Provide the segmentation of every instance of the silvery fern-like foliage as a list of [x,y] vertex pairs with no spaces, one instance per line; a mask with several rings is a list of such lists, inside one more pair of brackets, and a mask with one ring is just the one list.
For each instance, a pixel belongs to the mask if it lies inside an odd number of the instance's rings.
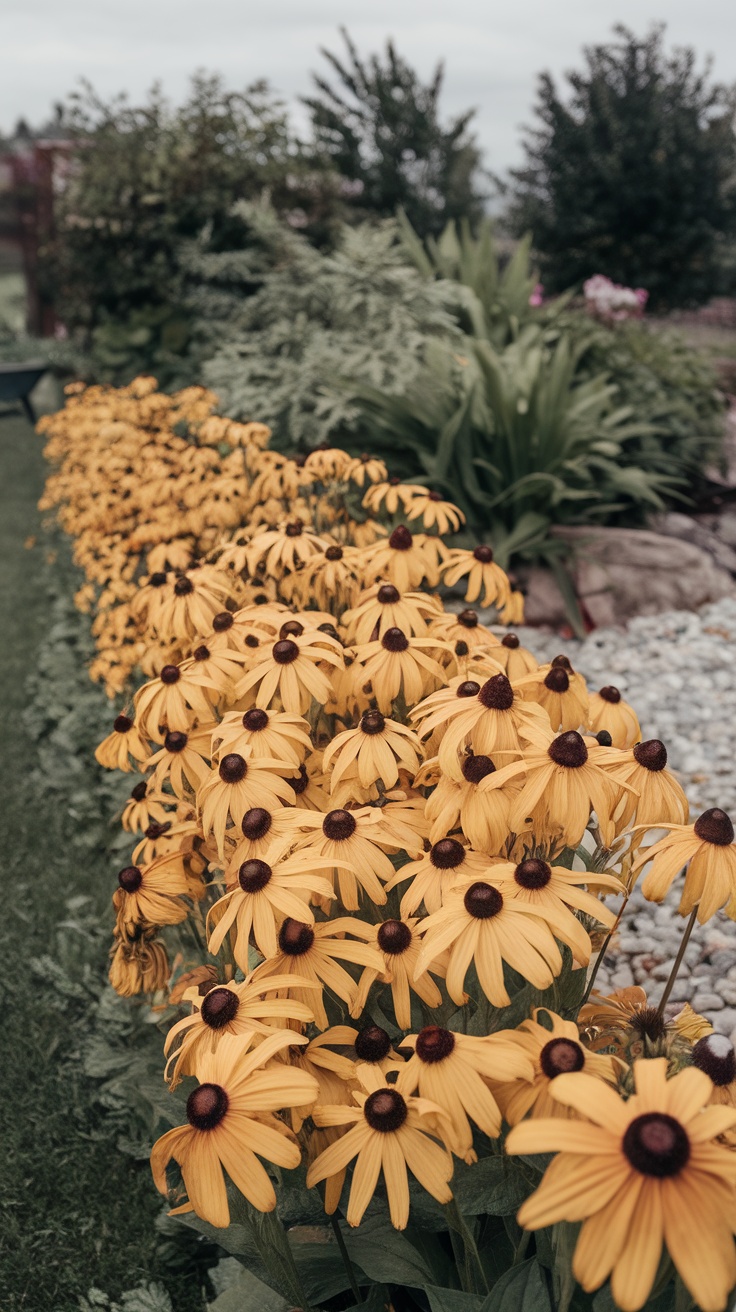
[[460,349],[462,337],[437,284],[427,280],[408,259],[395,222],[344,229],[336,251],[322,254],[299,235],[277,226],[263,206],[242,206],[239,211],[252,227],[254,244],[242,253],[215,254],[206,250],[206,239],[188,257],[194,287],[190,298],[203,335],[204,381],[218,393],[224,412],[240,419],[257,418],[273,427],[275,448],[312,447],[322,441],[356,440],[361,412],[354,400],[355,384],[369,385],[389,395],[403,395],[421,366],[428,340],[443,339],[447,350]]

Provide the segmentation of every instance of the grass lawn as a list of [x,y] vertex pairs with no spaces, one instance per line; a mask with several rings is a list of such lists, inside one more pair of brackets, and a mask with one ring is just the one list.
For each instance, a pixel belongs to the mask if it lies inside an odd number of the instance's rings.
[[[78,1312],[79,1300],[93,1285],[113,1297],[145,1281],[160,1280],[170,1293],[175,1312],[198,1312],[204,1306],[196,1278],[175,1271],[153,1224],[161,1210],[147,1163],[121,1153],[81,1061],[96,997],[105,979],[110,903],[110,856],[106,849],[106,813],[95,828],[85,822],[85,801],[94,811],[99,772],[85,744],[67,743],[67,756],[60,750],[65,724],[52,725],[45,738],[30,731],[24,714],[36,688],[54,693],[56,674],[63,676],[64,698],[80,697],[92,742],[111,715],[104,695],[90,684],[72,624],[59,640],[61,656],[49,658],[48,633],[54,619],[54,596],[75,585],[62,543],[59,563],[49,562],[36,508],[44,477],[41,442],[23,418],[0,415],[0,671],[0,793],[4,823],[3,851],[5,902],[0,922],[0,985],[3,1006],[0,1045],[4,1111],[0,1133],[0,1306],[3,1312]],[[76,925],[74,908],[84,907],[84,922]],[[23,547],[30,534],[38,537],[35,547]]]

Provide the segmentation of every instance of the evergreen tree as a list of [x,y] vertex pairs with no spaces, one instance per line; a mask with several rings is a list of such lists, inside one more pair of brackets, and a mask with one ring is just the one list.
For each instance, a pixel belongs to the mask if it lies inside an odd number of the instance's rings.
[[377,55],[362,59],[345,28],[341,30],[347,49],[346,61],[326,50],[321,51],[338,77],[335,86],[322,76],[313,75],[318,94],[303,100],[310,112],[316,149],[349,184],[345,189],[361,219],[371,215],[392,216],[402,208],[420,236],[438,235],[451,219],[466,217],[473,223],[481,217],[483,197],[477,188],[481,154],[468,126],[476,111],[470,110],[443,127],[439,117],[439,103],[444,71],[441,62],[426,85],[388,39],[383,60]]
[[552,291],[564,289],[600,272],[621,283],[648,288],[654,305],[682,304],[707,299],[716,287],[718,236],[735,228],[736,139],[733,128],[734,90],[710,82],[710,63],[699,73],[693,49],[664,50],[664,28],[656,25],[643,40],[618,25],[616,41],[584,49],[585,70],[567,74],[570,95],[563,99],[549,74],[540,76],[536,126],[527,131],[525,166],[512,174],[510,221],[517,233],[531,228],[541,259],[545,286]]

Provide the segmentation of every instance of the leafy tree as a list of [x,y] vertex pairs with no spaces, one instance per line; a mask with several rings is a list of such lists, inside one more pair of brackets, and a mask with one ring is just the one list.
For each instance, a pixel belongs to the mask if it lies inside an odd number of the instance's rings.
[[699,73],[693,49],[664,50],[664,28],[656,25],[643,40],[620,25],[614,29],[619,40],[584,49],[585,69],[567,74],[569,94],[565,99],[547,72],[540,77],[536,127],[528,129],[525,166],[512,174],[511,223],[517,233],[532,228],[546,287],[559,291],[599,271],[624,284],[647,287],[656,306],[706,300],[716,286],[718,237],[736,227],[736,140],[733,129],[735,90],[710,83],[710,63]]
[[481,155],[474,137],[467,131],[475,110],[464,113],[444,127],[439,120],[439,103],[444,71],[441,62],[426,85],[388,39],[383,60],[377,55],[362,59],[345,28],[341,30],[349,56],[344,61],[326,49],[321,51],[337,76],[336,86],[322,76],[313,75],[318,94],[303,100],[310,112],[316,149],[328,159],[336,171],[354,186],[354,205],[362,217],[370,215],[393,216],[401,207],[420,236],[439,235],[449,220],[465,217],[474,222],[481,217],[483,197],[477,188]]

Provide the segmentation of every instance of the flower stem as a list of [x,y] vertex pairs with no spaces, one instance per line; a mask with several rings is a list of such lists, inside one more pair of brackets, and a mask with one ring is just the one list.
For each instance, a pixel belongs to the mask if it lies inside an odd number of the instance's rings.
[[657,1009],[657,1015],[661,1018],[678,974],[692,931],[694,927],[698,909],[697,904],[693,909],[686,927],[671,971]]
[[614,925],[611,929],[606,937],[599,953],[587,984],[586,989],[580,1004],[581,1008],[585,1005],[592,991],[598,972],[609,947],[612,939],[618,928],[627,905],[629,899],[627,895],[619,911]]
[[454,1198],[442,1208],[447,1218],[452,1238],[456,1234],[462,1242],[464,1258],[464,1271],[459,1271],[464,1292],[489,1294],[489,1287],[474,1237]]
[[356,1304],[362,1303],[363,1299],[353,1266],[340,1228],[339,1222],[335,1216],[331,1215],[329,1219],[332,1226],[341,1256]]

